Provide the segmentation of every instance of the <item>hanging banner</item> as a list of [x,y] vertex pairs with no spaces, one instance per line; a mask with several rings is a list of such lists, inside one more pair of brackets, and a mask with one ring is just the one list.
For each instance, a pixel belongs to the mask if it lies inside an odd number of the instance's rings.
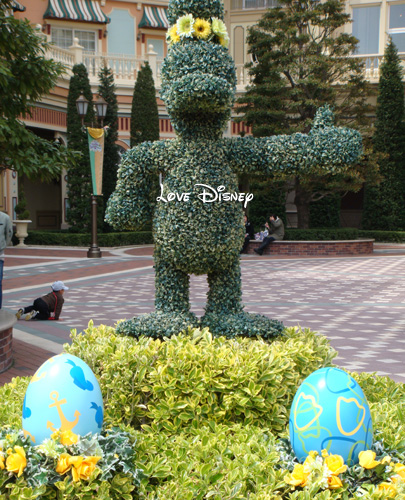
[[102,184],[103,168],[104,146],[104,129],[94,128],[87,127],[89,147],[91,171],[93,191],[93,195],[98,196],[102,195]]

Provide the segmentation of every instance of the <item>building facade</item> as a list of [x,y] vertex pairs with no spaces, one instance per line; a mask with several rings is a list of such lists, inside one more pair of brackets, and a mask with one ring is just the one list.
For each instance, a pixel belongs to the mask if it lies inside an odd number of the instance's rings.
[[[97,94],[99,68],[106,63],[114,72],[119,108],[119,136],[118,145],[124,150],[129,149],[130,133],[130,117],[133,91],[138,71],[145,60],[151,65],[155,81],[160,121],[161,139],[175,137],[164,104],[159,98],[160,84],[160,68],[167,51],[166,32],[169,25],[166,15],[168,0],[14,0],[14,17],[27,19],[53,44],[47,56],[62,62],[67,66],[67,73],[61,77],[52,92],[35,105],[32,116],[25,119],[26,126],[42,137],[66,143],[66,113],[69,82],[72,65],[83,62],[87,68],[93,93]],[[360,40],[356,56],[365,60],[366,77],[376,85],[379,77],[379,67],[387,40],[391,36],[405,61],[405,0],[347,0],[346,9],[354,21],[345,27],[345,31],[353,34]],[[276,0],[225,0],[225,19],[230,37],[230,52],[235,61],[237,72],[237,94],[243,93],[250,78],[244,64],[250,61],[246,39],[249,27],[255,24],[267,9],[276,5]],[[65,173],[60,180],[47,184],[24,181],[24,187],[32,220],[31,229],[55,229],[66,227],[67,194]],[[14,217],[13,209],[18,200],[18,179],[15,173],[8,172],[0,178],[1,208]],[[231,120],[226,132],[226,136],[238,136],[241,132],[250,133],[249,127]]]

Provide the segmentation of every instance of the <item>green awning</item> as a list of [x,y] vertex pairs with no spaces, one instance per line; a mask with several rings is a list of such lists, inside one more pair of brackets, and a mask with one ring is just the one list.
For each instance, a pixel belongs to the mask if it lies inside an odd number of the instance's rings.
[[110,20],[102,11],[99,2],[92,0],[48,0],[48,7],[44,15],[44,19],[62,19],[66,20],[108,24]]
[[13,11],[18,11],[23,12],[27,9],[25,7],[16,0],[12,0],[11,4]]
[[151,7],[144,5],[144,11],[143,16],[137,28],[149,28],[168,29],[170,26],[166,15],[167,9],[162,7]]

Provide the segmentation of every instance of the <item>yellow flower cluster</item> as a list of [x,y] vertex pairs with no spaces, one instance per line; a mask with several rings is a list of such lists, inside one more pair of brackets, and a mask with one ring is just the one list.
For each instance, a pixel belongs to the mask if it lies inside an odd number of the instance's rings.
[[[86,457],[78,456],[73,456],[67,453],[62,453],[59,457],[55,471],[62,475],[72,470],[72,479],[76,482],[80,480],[87,480],[95,470],[97,462],[101,459],[101,457],[93,456]],[[69,430],[67,431],[56,431],[50,436],[53,440],[58,441],[65,446],[69,446],[78,442],[78,435]]]
[[76,482],[82,479],[87,480],[95,470],[97,462],[101,459],[101,457],[93,456],[86,457],[78,456],[73,456],[67,453],[62,453],[59,458],[57,463],[56,472],[62,475],[66,473],[71,470],[73,479]]
[[191,14],[184,15],[177,20],[176,24],[169,28],[167,35],[167,39],[169,43],[178,43],[180,40],[188,38],[194,38],[209,41],[217,37],[217,41],[224,47],[228,47],[229,43],[229,36],[225,25],[223,21],[217,18],[212,18],[211,22],[207,20],[198,18],[195,20]]
[[310,483],[318,481],[320,482],[330,489],[336,489],[342,487],[342,482],[339,475],[347,470],[347,465],[344,464],[343,458],[339,455],[329,455],[327,451],[323,449],[322,453],[322,457],[317,457],[318,453],[314,451],[311,451],[303,464],[296,464],[292,473],[287,473],[283,480],[294,487],[299,486],[303,487]]
[[[80,480],[87,480],[95,470],[97,463],[102,457],[94,456],[83,457],[81,456],[73,456],[67,453],[63,453],[59,456],[56,468],[56,472],[63,475],[71,470],[73,479],[76,482]],[[6,453],[7,457],[0,450],[0,469],[17,474],[20,477],[27,465],[26,453],[23,447],[15,445],[13,448],[9,448]],[[51,437],[54,441],[58,441],[65,446],[69,446],[78,442],[79,436],[70,431],[55,431]]]
[[[402,483],[404,489],[405,482],[405,465],[397,462],[392,469],[393,475],[389,478],[389,482],[385,481],[379,484],[377,488],[379,492],[383,492],[385,498],[397,498],[398,494],[397,486]],[[388,465],[391,463],[391,457],[386,456],[380,461],[375,460],[376,456],[375,452],[368,450],[359,453],[359,464],[364,468],[369,470],[374,468],[381,464]]]

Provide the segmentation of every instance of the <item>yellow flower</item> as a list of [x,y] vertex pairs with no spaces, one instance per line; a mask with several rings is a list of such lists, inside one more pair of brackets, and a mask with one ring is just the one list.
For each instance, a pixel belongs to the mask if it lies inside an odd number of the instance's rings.
[[61,431],[59,430],[56,431],[51,434],[51,439],[55,441],[59,439],[61,434]]
[[0,469],[4,469],[5,467],[4,461],[4,457],[0,455]]
[[333,476],[328,477],[328,487],[331,489],[336,489],[342,487],[342,482],[340,478],[335,475],[331,475]]
[[177,29],[177,25],[175,25],[170,28],[168,33],[170,41],[173,43],[176,43],[180,41],[180,37],[178,34]]
[[91,456],[86,458],[80,457],[73,457],[79,460],[72,464],[74,466],[72,470],[73,481],[78,481],[82,479],[88,479],[94,471],[96,464],[102,457]]
[[66,453],[62,453],[59,457],[56,469],[56,472],[60,474],[64,474],[69,471],[72,465],[71,465],[70,461],[71,455],[70,455]]
[[368,451],[361,451],[359,454],[359,462],[362,467],[366,469],[370,469],[374,468],[382,462],[380,462],[375,460],[376,454],[376,453],[370,450],[366,450]]
[[402,479],[403,480],[405,481],[405,465],[398,463],[394,465],[394,472],[399,475]]
[[228,48],[229,44],[229,36],[228,35],[221,37],[220,35],[218,38],[220,43],[223,47]]
[[340,474],[345,472],[347,469],[347,465],[344,464],[344,460],[342,456],[338,455],[332,455],[325,457],[325,463],[328,468],[333,475],[336,476]]
[[74,444],[76,444],[78,440],[78,436],[70,430],[66,430],[66,431],[61,432],[60,436],[62,445],[67,446]]
[[285,482],[293,486],[305,486],[309,475],[309,472],[306,471],[303,464],[296,464],[292,473],[287,474],[284,479]]
[[198,18],[195,21],[194,25],[195,35],[199,38],[203,39],[207,39],[208,37],[211,33],[211,27],[209,22],[205,20]]
[[25,452],[23,448],[19,446],[15,446],[14,449],[15,453],[11,453],[7,458],[6,463],[6,467],[9,472],[17,473],[19,478],[21,476],[27,464]]
[[378,485],[378,491],[380,492],[384,492],[385,496],[385,498],[395,498],[397,493],[397,491],[395,485],[391,483],[383,482]]
[[385,456],[381,461],[382,464],[387,464],[387,465],[391,463],[391,457],[389,456]]

